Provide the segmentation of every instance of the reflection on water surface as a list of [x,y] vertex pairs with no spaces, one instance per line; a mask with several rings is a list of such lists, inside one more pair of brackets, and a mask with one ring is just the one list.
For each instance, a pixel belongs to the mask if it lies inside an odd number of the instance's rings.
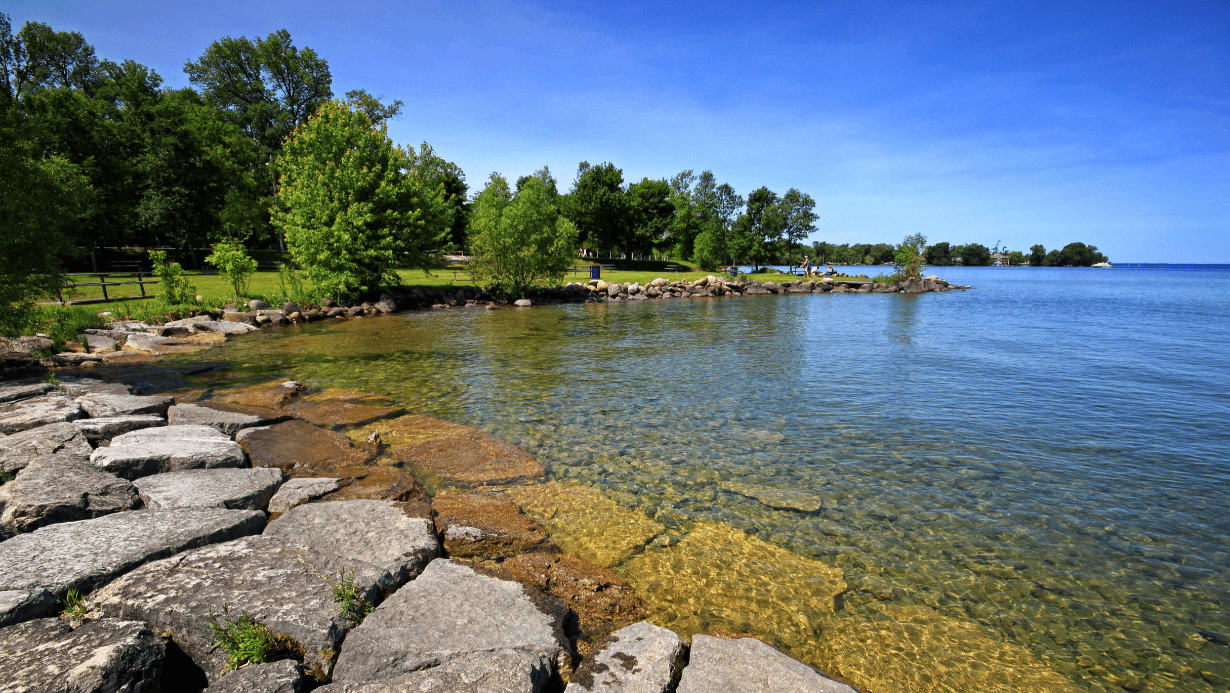
[[972,292],[922,295],[812,295],[484,311],[456,310],[292,328],[177,360],[222,360],[235,367],[200,381],[232,384],[280,377],[389,395],[410,410],[491,431],[530,450],[549,468],[558,500],[519,498],[568,550],[619,570],[656,607],[658,620],[686,632],[710,630],[761,635],[807,661],[873,691],[1064,690],[1225,691],[1230,684],[1227,420],[1230,413],[1224,378],[1230,367],[1226,276],[1150,277],[1058,271],[993,273],[990,269],[945,272],[950,280],[979,286]]

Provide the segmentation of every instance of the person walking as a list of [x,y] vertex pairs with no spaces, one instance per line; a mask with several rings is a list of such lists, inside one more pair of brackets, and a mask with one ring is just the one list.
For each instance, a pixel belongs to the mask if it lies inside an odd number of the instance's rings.
[[810,278],[812,275],[812,271],[809,256],[805,255],[802,262],[801,266],[803,270],[803,274],[805,278]]

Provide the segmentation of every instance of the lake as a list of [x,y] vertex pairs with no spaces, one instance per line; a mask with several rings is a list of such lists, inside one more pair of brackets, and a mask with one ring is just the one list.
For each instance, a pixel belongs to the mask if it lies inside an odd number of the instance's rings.
[[[537,307],[527,310],[458,309],[290,328],[169,361],[224,361],[232,367],[201,383],[295,379],[316,387],[342,386],[390,395],[414,411],[489,430],[537,455],[555,484],[597,488],[620,513],[636,513],[661,525],[649,545],[608,561],[652,603],[660,622],[687,633],[709,630],[760,635],[810,663],[876,693],[955,690],[1226,691],[1230,676],[1230,266],[1119,266],[1113,269],[931,268],[925,271],[974,289],[931,294],[818,294]],[[565,545],[577,528],[546,525]],[[875,276],[885,268],[842,268]]]

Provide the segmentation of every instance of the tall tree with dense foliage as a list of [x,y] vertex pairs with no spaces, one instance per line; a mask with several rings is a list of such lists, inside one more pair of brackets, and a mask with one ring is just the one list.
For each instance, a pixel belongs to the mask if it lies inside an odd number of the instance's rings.
[[927,264],[935,266],[947,266],[951,264],[951,245],[947,242],[941,242],[926,247],[925,253],[925,257]]
[[1032,266],[1038,267],[1042,266],[1046,258],[1047,252],[1044,246],[1038,243],[1037,245],[1031,246],[1028,258],[1029,264]]
[[493,173],[487,186],[475,201],[471,223],[471,249],[475,256],[470,266],[476,278],[492,291],[511,297],[524,296],[528,288],[539,282],[557,283],[562,280],[575,255],[578,233],[575,225],[560,212],[557,199],[539,177],[532,176],[521,180],[517,194],[513,196],[506,179]]
[[645,254],[664,243],[676,212],[672,197],[671,185],[666,181],[644,178],[640,182],[629,185],[627,190],[628,206],[628,223],[630,228],[625,232],[622,246],[630,260],[636,252]]
[[423,210],[426,216],[424,220],[428,227],[437,231],[442,228],[447,230],[447,235],[442,245],[451,244],[454,250],[463,250],[466,246],[469,205],[467,200],[468,186],[461,168],[437,155],[431,145],[424,141],[417,153],[411,146],[405,150],[411,161],[411,167],[423,184],[429,187],[442,187],[443,205]]
[[775,245],[780,241],[788,223],[788,218],[781,205],[781,198],[766,187],[762,186],[747,196],[746,213],[741,216],[736,224],[736,232],[747,235],[749,239],[749,257],[757,267],[762,264],[766,264],[773,254]]
[[793,265],[793,250],[798,244],[816,230],[815,223],[818,217],[814,212],[815,203],[811,196],[791,187],[783,197],[781,204],[785,222],[782,237],[786,244],[788,264]]
[[612,250],[625,246],[624,234],[632,232],[629,226],[630,205],[623,186],[623,171],[609,162],[594,166],[581,162],[570,194],[566,212],[578,230],[580,243],[585,247],[594,250]]
[[278,165],[280,176],[273,221],[285,234],[292,255],[324,297],[349,298],[399,280],[394,270],[399,266],[429,268],[435,264],[435,252],[446,240],[448,228],[430,225],[429,221],[443,216],[443,186],[424,179],[413,167],[413,157],[390,141],[385,126],[373,127],[364,112],[344,102],[334,101],[323,104],[314,117],[293,132],[283,147]]

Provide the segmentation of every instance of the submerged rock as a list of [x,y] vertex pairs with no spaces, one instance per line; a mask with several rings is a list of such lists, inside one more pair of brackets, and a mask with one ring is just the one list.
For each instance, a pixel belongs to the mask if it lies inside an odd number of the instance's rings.
[[293,660],[286,659],[270,663],[249,665],[223,676],[215,683],[207,688],[205,693],[300,693],[303,689],[305,681],[303,667]]
[[556,482],[515,487],[506,491],[506,496],[519,505],[550,532],[552,540],[565,551],[602,566],[609,567],[619,564],[644,547],[665,529],[662,525],[639,512],[624,509],[592,487],[566,485]]
[[0,487],[0,524],[15,533],[27,533],[49,524],[89,519],[132,508],[138,504],[137,494],[130,483],[111,474],[99,471],[82,456],[65,453],[38,457],[18,473],[14,480]]
[[375,456],[372,451],[357,448],[344,436],[326,430],[303,421],[292,420],[270,426],[244,430],[237,438],[254,466],[277,467],[288,473],[296,469],[317,469],[324,470],[367,465]]
[[401,440],[414,441],[391,448],[393,453],[402,462],[420,467],[453,481],[471,485],[500,484],[543,478],[546,469],[535,458],[523,449],[486,432],[437,420],[430,417],[411,415],[368,427],[381,433],[383,439],[393,442]]
[[858,693],[855,689],[845,684],[826,677],[804,664],[784,654],[762,641],[752,638],[726,639],[697,634],[693,637],[689,662],[683,673],[677,693],[778,693],[784,691],[795,693]]
[[191,469],[245,466],[244,450],[224,434],[211,427],[198,426],[171,426],[144,429],[123,434],[112,439],[110,446],[95,450],[91,456],[91,462],[100,468],[127,479],[133,479],[154,474]]
[[203,545],[229,540],[261,531],[266,523],[263,514],[255,511],[200,509],[185,509],[170,511],[141,510],[116,513],[93,519],[49,525],[28,534],[22,534],[0,543],[0,626],[53,613],[70,588],[85,593],[144,563]]
[[569,670],[570,648],[563,630],[566,608],[551,598],[531,595],[520,584],[480,575],[469,568],[445,559],[437,559],[416,579],[394,593],[350,633],[342,647],[334,673],[334,682],[353,683],[385,681],[453,662],[480,662],[499,653],[506,659],[503,667],[532,667],[539,658],[559,669]]
[[166,645],[141,622],[106,619],[87,623],[73,630],[58,619],[45,618],[0,629],[0,683],[5,691],[62,691],[76,693],[155,693],[159,691]]
[[688,645],[681,637],[669,630],[645,621],[641,621],[617,631],[602,639],[585,658],[569,682],[566,693],[667,693],[673,690],[678,682]]
[[72,423],[56,423],[23,431],[0,439],[0,470],[11,473],[23,469],[38,456],[65,455],[73,455],[87,460],[93,450],[85,435]]
[[0,404],[0,434],[10,435],[49,424],[70,422],[83,417],[85,413],[80,405],[73,401],[56,393],[42,396],[31,397]]
[[404,410],[399,408],[352,401],[328,399],[312,399],[308,398],[286,406],[286,410],[303,419],[319,426],[356,426],[399,414]]
[[152,475],[137,480],[133,483],[146,508],[161,509],[205,507],[250,510],[263,510],[282,482],[283,476],[279,469],[273,468],[239,469],[223,468],[219,469],[196,469]]
[[506,557],[529,552],[558,550],[538,525],[515,505],[504,499],[479,494],[444,491],[432,498],[436,530],[443,537],[444,547],[450,557],[486,557],[491,558]]
[[338,479],[334,478],[322,477],[318,478],[296,478],[285,481],[270,500],[267,508],[269,513],[284,513],[301,504],[320,497],[338,489]]

